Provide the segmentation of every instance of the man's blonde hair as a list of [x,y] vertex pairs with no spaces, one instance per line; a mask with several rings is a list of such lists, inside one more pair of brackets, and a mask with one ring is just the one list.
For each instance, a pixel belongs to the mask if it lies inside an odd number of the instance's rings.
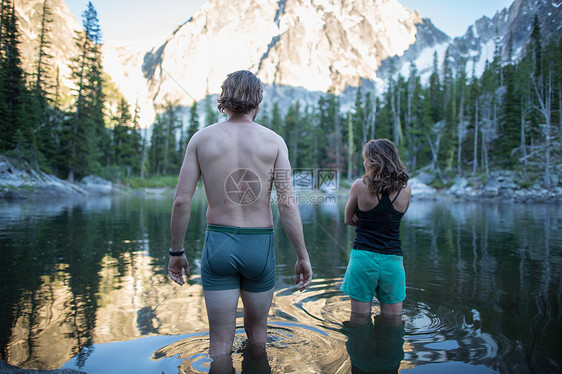
[[257,108],[263,98],[263,87],[262,83],[258,77],[249,71],[245,70],[241,70],[229,74],[221,87],[222,91],[218,101],[218,110],[222,113],[228,112],[233,113],[248,113],[253,109]]

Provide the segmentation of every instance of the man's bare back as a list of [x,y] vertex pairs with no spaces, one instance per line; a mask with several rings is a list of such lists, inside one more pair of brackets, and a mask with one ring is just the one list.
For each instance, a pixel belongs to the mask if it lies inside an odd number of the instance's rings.
[[238,117],[234,116],[225,121],[213,125],[199,131],[192,141],[196,157],[198,161],[208,200],[207,223],[212,224],[246,227],[273,227],[273,220],[269,200],[274,171],[279,154],[284,149],[284,143],[281,137],[274,132],[244,117]]

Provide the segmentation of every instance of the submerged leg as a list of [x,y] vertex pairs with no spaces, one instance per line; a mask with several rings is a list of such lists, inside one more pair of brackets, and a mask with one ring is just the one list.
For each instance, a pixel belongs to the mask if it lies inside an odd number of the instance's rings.
[[[267,291],[254,293],[241,290],[241,296],[244,306],[244,326],[250,345],[263,345],[264,347],[267,340],[267,319],[273,296],[274,288]],[[253,347],[254,350],[260,348],[256,347]]]
[[224,355],[214,356],[209,369],[209,374],[231,374],[235,373],[232,360],[232,356],[229,354],[222,354]]
[[218,356],[231,354],[233,342],[235,334],[236,324],[236,312],[238,303],[239,293],[238,289],[231,290],[209,291],[204,291],[205,300],[208,318],[209,319],[210,343],[209,355],[213,358]]
[[363,325],[370,321],[371,315],[371,308],[372,302],[364,302],[351,298],[351,309],[350,322],[355,325]]
[[383,315],[391,317],[392,316],[401,316],[402,312],[402,302],[398,302],[398,303],[391,304],[387,304],[381,303],[381,312]]

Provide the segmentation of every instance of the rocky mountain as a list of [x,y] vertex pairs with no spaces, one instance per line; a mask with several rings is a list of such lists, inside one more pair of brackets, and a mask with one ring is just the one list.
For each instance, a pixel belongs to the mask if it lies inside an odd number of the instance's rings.
[[465,34],[450,41],[444,39],[431,41],[426,43],[417,39],[402,56],[395,56],[384,61],[378,71],[380,78],[387,78],[393,66],[405,76],[408,75],[410,61],[414,62],[421,73],[428,75],[432,67],[432,56],[434,51],[438,52],[439,60],[441,64],[448,48],[449,57],[453,63],[453,67],[463,59],[467,60],[467,71],[471,73],[473,64],[476,74],[480,75],[484,69],[486,60],[491,61],[494,57],[496,44],[501,47],[504,60],[508,58],[507,53],[507,46],[511,39],[513,54],[512,58],[517,59],[524,53],[524,49],[529,40],[535,15],[537,15],[541,23],[541,32],[545,41],[554,36],[562,35],[562,1],[558,2],[547,0],[515,0],[510,7],[498,11],[491,19],[484,16],[474,22],[467,30]]
[[[69,78],[70,74],[69,65],[72,57],[76,56],[78,52],[73,39],[75,33],[81,26],[69,10],[65,0],[48,0],[47,4],[51,13],[50,17],[51,21],[48,25],[49,31],[49,53],[52,57],[53,68],[50,74],[53,80],[58,66],[62,83],[67,88],[72,87],[72,83]],[[33,72],[35,62],[37,59],[37,51],[41,29],[41,24],[43,13],[43,0],[14,0],[21,40],[20,51],[24,70],[29,73]]]
[[418,14],[407,9],[395,0],[360,1],[348,0],[273,0],[254,2],[249,7],[246,0],[210,0],[188,21],[176,29],[165,44],[147,54],[142,68],[155,102],[173,98],[189,103],[192,99],[199,100],[209,93],[216,93],[227,74],[238,69],[248,69],[257,73],[266,85],[273,86],[299,87],[309,91],[325,92],[330,89],[340,94],[346,87],[359,85],[360,79],[375,79],[381,62],[390,56],[403,53],[416,39],[422,19]]
[[[297,99],[307,102],[315,102],[321,93],[330,90],[343,94],[342,105],[353,101],[353,88],[362,82],[371,87],[381,87],[392,68],[407,76],[412,61],[422,74],[429,75],[434,51],[438,52],[440,64],[448,48],[451,60],[459,61],[463,56],[470,61],[466,71],[471,71],[471,63],[476,63],[477,72],[482,71],[486,60],[492,59],[496,43],[506,46],[511,36],[514,50],[519,54],[529,37],[535,13],[542,21],[545,38],[561,32],[561,3],[544,0],[515,0],[509,9],[499,10],[493,18],[482,17],[469,27],[465,35],[452,39],[436,28],[429,19],[423,19],[394,0],[265,0],[249,4],[249,0],[209,0],[194,16],[175,29],[162,46],[136,46],[108,43],[103,47],[104,67],[115,84],[131,104],[138,103],[141,108],[141,122],[147,125],[153,121],[156,107],[168,100],[187,106],[207,95],[220,93],[220,85],[228,73],[238,69],[248,69],[257,73],[266,85],[265,102],[279,101],[282,106]],[[61,69],[73,52],[72,34],[78,23],[70,14],[63,0],[49,0],[54,20],[51,28],[56,39],[52,44],[53,54]],[[33,60],[33,45],[39,23],[37,19],[43,0],[15,0],[20,16],[25,59],[28,64]]]

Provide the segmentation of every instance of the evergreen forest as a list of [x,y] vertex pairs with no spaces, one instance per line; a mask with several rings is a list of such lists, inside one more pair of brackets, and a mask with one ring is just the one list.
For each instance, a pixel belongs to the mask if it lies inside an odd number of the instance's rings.
[[[358,87],[354,104],[347,110],[342,110],[341,97],[332,92],[324,93],[314,105],[295,101],[286,109],[276,103],[261,106],[257,122],[272,129],[286,140],[293,168],[338,168],[343,179],[357,178],[362,174],[362,145],[371,138],[388,138],[396,143],[412,176],[423,171],[436,175],[435,186],[444,187],[458,176],[477,178],[484,181],[496,170],[516,171],[521,187],[537,183],[546,188],[556,187],[561,174],[562,98],[562,38],[543,39],[539,17],[535,18],[529,41],[520,56],[515,56],[510,43],[503,47],[498,41],[493,60],[487,62],[480,76],[467,68],[476,64],[466,59],[453,67],[447,53],[441,62],[434,53],[432,73],[426,83],[412,63],[407,77],[397,73],[375,90]],[[103,38],[96,10],[90,1],[82,15],[83,29],[73,37],[79,53],[73,57],[71,68],[74,87],[68,99],[61,94],[61,76],[50,55],[50,17],[49,0],[44,1],[41,29],[37,42],[33,71],[23,71],[19,48],[19,29],[13,0],[1,0],[0,32],[0,153],[27,162],[33,166],[72,182],[93,174],[115,181],[131,177],[143,178],[178,175],[187,142],[196,131],[223,118],[210,96],[186,108],[175,102],[167,102],[159,107],[152,126],[144,130],[139,124],[139,107],[116,93],[103,69],[101,51]],[[71,105],[61,105],[66,99]]]

